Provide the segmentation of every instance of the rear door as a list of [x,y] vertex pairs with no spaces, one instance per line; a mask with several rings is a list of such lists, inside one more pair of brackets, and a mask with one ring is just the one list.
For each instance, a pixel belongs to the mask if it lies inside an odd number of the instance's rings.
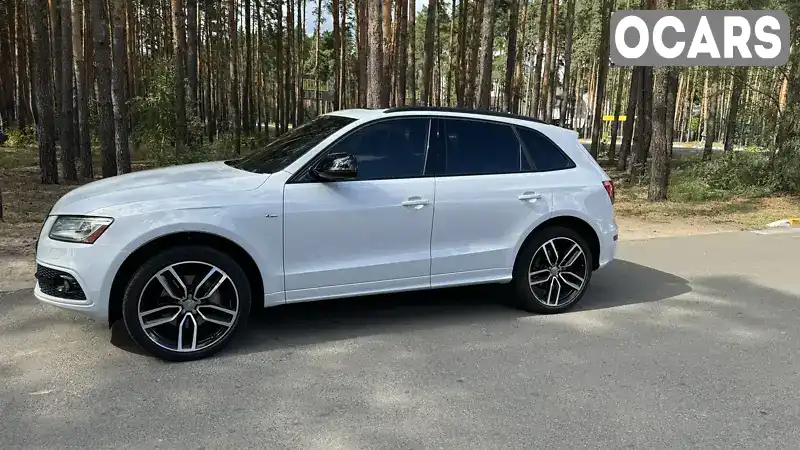
[[530,230],[532,224],[546,220],[551,211],[553,198],[551,186],[555,175],[550,172],[537,172],[532,158],[522,145],[515,128],[506,123],[458,118],[439,119],[436,136],[440,157],[437,161],[435,212],[431,243],[431,282],[433,286],[477,283],[510,278],[518,242],[523,234]]

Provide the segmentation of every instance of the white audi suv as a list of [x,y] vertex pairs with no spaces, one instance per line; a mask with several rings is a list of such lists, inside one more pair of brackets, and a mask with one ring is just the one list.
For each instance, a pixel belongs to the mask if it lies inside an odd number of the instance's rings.
[[405,107],[380,110],[345,110],[323,115],[281,136],[262,149],[238,160],[184,165],[137,172],[93,182],[69,192],[56,203],[46,218],[37,243],[35,297],[44,302],[111,323],[121,319],[133,340],[147,352],[168,360],[190,360],[209,356],[225,346],[246,321],[252,305],[264,307],[333,298],[488,283],[512,283],[509,293],[518,307],[537,313],[559,313],[575,305],[586,291],[593,272],[613,260],[619,235],[613,212],[614,187],[610,179],[579,142],[575,132],[519,116],[484,111],[422,107]]

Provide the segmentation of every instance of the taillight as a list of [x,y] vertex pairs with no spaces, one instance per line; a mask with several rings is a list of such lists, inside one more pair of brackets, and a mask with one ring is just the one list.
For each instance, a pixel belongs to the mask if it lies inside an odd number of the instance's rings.
[[615,190],[613,182],[614,181],[608,180],[604,181],[603,180],[603,185],[613,205],[614,201],[615,195]]

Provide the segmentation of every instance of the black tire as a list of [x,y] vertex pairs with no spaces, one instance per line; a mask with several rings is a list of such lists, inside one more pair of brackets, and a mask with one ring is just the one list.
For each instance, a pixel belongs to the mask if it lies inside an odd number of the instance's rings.
[[[537,232],[522,248],[517,258],[513,272],[514,306],[527,311],[542,314],[550,314],[564,312],[575,306],[582,298],[591,281],[593,256],[590,247],[582,236],[572,229],[559,226],[551,226]],[[573,292],[564,298],[562,303],[555,302],[556,306],[548,305],[534,294],[534,290],[540,290],[539,285],[532,287],[529,275],[534,256],[537,256],[537,263],[541,262],[541,258],[547,256],[537,252],[543,245],[554,239],[558,245],[567,244],[567,248],[571,248],[570,240],[578,245],[583,254],[583,265],[580,267],[573,265],[574,271],[583,273],[583,283],[578,291],[562,282],[563,278],[557,278],[560,286],[565,286]],[[555,294],[553,298],[559,298],[560,290]],[[549,274],[543,276],[549,276],[551,280],[555,275]],[[575,285],[575,279],[569,277]]]
[[[240,265],[228,255],[212,248],[200,245],[189,245],[170,248],[150,258],[133,274],[125,290],[122,302],[123,321],[127,330],[133,341],[145,351],[159,358],[170,361],[186,361],[202,359],[211,356],[226,346],[238,331],[245,327],[251,306],[251,288],[247,277]],[[145,331],[139,317],[139,302],[145,288],[150,289],[148,282],[165,268],[178,263],[195,264],[194,262],[209,264],[223,271],[230,281],[238,298],[237,309],[238,314],[233,318],[233,324],[226,328],[219,341],[197,351],[179,351],[167,348],[154,342]],[[199,323],[192,317],[197,329]]]

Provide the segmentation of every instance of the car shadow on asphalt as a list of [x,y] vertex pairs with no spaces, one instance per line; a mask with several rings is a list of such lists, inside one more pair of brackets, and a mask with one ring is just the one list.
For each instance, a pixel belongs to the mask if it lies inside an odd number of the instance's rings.
[[[509,306],[510,290],[509,285],[487,285],[397,294],[339,299],[274,307],[257,311],[251,316],[248,326],[224,353],[229,354],[245,354],[374,335],[469,324],[480,326],[505,320],[510,325],[515,319],[532,315]],[[582,300],[571,312],[587,311],[662,300],[690,292],[691,288],[687,280],[671,274],[624,260],[618,260],[593,275],[592,284]]]

